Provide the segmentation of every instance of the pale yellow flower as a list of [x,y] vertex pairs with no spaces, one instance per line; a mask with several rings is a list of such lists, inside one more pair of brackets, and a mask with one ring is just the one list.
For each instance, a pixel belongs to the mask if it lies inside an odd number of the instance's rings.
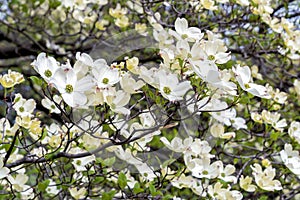
[[251,114],[251,119],[256,122],[261,123],[262,123],[262,116],[259,114],[254,112],[252,113]]
[[216,7],[215,4],[214,0],[202,0],[200,1],[202,6],[206,9],[211,10],[216,10],[217,9],[217,5]]
[[31,121],[30,126],[29,128],[30,132],[36,135],[40,135],[42,132],[42,128],[40,127],[41,121],[40,121],[36,119],[32,120]]
[[122,8],[120,4],[118,3],[115,9],[111,8],[109,9],[109,13],[112,17],[116,18],[120,18],[124,16],[125,14],[126,16],[127,10],[126,8]]
[[21,73],[9,70],[8,69],[8,73],[2,76],[1,74],[0,79],[0,81],[1,85],[5,88],[10,88],[16,85],[17,84],[19,84],[26,80],[25,79]]
[[135,25],[135,29],[138,33],[142,35],[146,35],[147,34],[146,29],[147,31],[147,25],[144,23],[136,23]]
[[233,138],[235,137],[235,133],[233,132],[226,132],[225,134],[225,130],[223,125],[219,123],[215,123],[211,126],[210,131],[213,136],[217,138],[228,139]]
[[30,116],[26,116],[22,117],[17,116],[16,118],[16,122],[18,125],[27,129],[30,127],[31,122],[31,118]]
[[271,165],[271,162],[267,159],[263,159],[262,162],[262,166],[267,167]]
[[239,183],[241,188],[248,192],[253,192],[255,191],[257,187],[253,184],[252,185],[252,181],[253,179],[251,177],[247,176],[244,178],[243,174],[240,179],[240,183]]
[[101,21],[97,21],[95,25],[96,28],[100,30],[106,30],[106,27],[105,26],[109,24],[109,21],[105,20],[99,20]]
[[131,58],[126,60],[126,66],[128,70],[134,74],[138,74],[140,70],[139,70],[138,66],[139,62],[139,59],[137,57],[133,57]]
[[253,171],[253,173],[252,173],[255,179],[256,184],[262,189],[269,191],[280,190],[282,190],[282,187],[280,181],[276,180],[272,180],[275,178],[276,173],[276,169],[271,166],[269,166],[264,170],[262,170],[262,166],[256,163],[251,166],[251,167]]
[[127,16],[123,16],[121,17],[116,19],[115,23],[118,27],[123,28],[127,27],[129,24],[129,18]]
[[69,188],[69,191],[72,197],[77,200],[77,199],[81,199],[85,197],[86,191],[86,190],[83,186],[82,189],[81,187],[78,191],[77,188]]
[[259,69],[257,65],[253,65],[251,68],[251,72],[253,77],[259,79],[259,80],[263,80],[262,76],[259,72]]

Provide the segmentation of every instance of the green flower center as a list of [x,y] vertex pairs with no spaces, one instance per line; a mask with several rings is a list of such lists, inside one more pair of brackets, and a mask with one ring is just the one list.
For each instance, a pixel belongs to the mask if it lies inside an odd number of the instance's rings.
[[68,94],[69,93],[73,92],[73,86],[69,84],[67,84],[65,88],[65,90]]
[[102,83],[107,84],[108,84],[109,80],[108,78],[103,78]]
[[188,38],[188,35],[187,34],[183,34],[182,33],[181,38],[184,39]]
[[164,87],[163,90],[164,93],[168,95],[171,93],[171,89],[168,87]]
[[45,76],[49,78],[50,77],[52,76],[52,72],[50,70],[46,70],[44,73]]
[[225,173],[221,173],[221,175],[224,179],[225,176]]
[[76,165],[81,165],[81,161],[79,160],[77,160],[76,163]]
[[19,110],[20,112],[24,112],[25,111],[24,107],[20,107]]
[[203,175],[208,175],[208,171],[204,170],[203,173]]
[[209,55],[208,58],[208,60],[212,61],[215,60],[215,56],[213,55]]

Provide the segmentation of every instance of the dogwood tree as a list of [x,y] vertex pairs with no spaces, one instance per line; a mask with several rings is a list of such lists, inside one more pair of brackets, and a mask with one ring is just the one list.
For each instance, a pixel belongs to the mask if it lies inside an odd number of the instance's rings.
[[300,83],[299,77],[300,61],[300,1],[238,0],[130,1],[84,0],[25,0],[21,1],[5,0],[0,3],[0,49],[2,73],[0,80],[1,89],[0,150],[0,199],[196,199],[300,199],[300,175],[300,123],[299,119]]

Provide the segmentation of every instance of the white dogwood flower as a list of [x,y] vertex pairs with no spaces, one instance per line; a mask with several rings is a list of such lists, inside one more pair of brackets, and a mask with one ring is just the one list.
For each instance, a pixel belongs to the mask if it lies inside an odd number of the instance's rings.
[[201,40],[204,34],[203,34],[199,28],[195,27],[188,27],[188,21],[184,18],[177,18],[175,22],[175,31],[171,30],[169,30],[169,33],[178,39],[178,40],[185,39],[191,42],[197,41]]
[[74,187],[73,188],[69,188],[69,191],[72,197],[77,200],[77,199],[81,199],[84,198],[87,191],[84,187],[83,187],[79,189],[78,189]]
[[245,177],[242,175],[241,174],[240,182],[239,184],[241,188],[248,192],[253,192],[258,188],[253,184],[252,183],[252,177],[247,176]]
[[72,163],[74,167],[77,172],[85,171],[88,169],[85,166],[90,163],[94,161],[96,160],[94,159],[96,159],[94,155],[90,155],[92,156],[88,156],[81,158],[74,159]]
[[181,138],[177,137],[173,138],[171,142],[170,142],[166,139],[168,138],[162,137],[159,139],[165,144],[167,148],[175,152],[182,153],[186,151],[191,145],[193,141],[194,140],[190,137],[183,140]]
[[51,179],[48,180],[50,180],[49,184],[46,189],[46,192],[53,195],[57,195],[58,194],[60,190],[58,188],[56,183]]
[[128,73],[124,73],[126,74],[123,74],[120,80],[120,84],[123,90],[128,93],[133,94],[133,93],[137,93],[139,89],[145,85],[145,83],[141,80],[136,81],[136,80],[132,78],[132,76]]
[[294,121],[290,124],[289,130],[288,128],[288,132],[290,136],[290,137],[294,138],[299,144],[300,142],[300,122]]
[[255,179],[256,184],[262,189],[269,191],[280,190],[282,190],[282,187],[280,181],[276,180],[272,180],[275,178],[276,172],[275,168],[272,168],[272,166],[268,166],[263,172],[261,165],[260,165],[256,163],[251,166],[251,167],[253,171],[253,173],[252,173]]
[[120,81],[120,79],[119,70],[116,68],[112,68],[105,64],[100,64],[102,65],[97,65],[93,67],[92,72],[93,75],[99,88],[106,88],[110,86],[112,86]]
[[17,174],[14,178],[13,176],[8,176],[7,178],[8,180],[11,184],[13,188],[14,189],[19,192],[23,191],[29,188],[29,187],[30,186],[26,185],[26,181],[27,182],[29,178],[27,175],[21,173]]
[[287,126],[286,119],[283,119],[279,120],[281,115],[280,113],[267,111],[268,110],[263,110],[261,114],[262,118],[264,121],[264,122],[272,125],[274,129],[278,130],[279,131],[283,131],[283,128]]
[[46,53],[43,52],[38,55],[37,59],[32,62],[31,65],[33,65],[34,69],[39,73],[46,82],[49,82],[54,75],[59,66],[58,62],[53,57],[49,56],[47,58]]
[[236,170],[234,166],[234,165],[229,164],[225,166],[225,169],[222,162],[219,164],[221,164],[219,170],[220,170],[220,174],[219,174],[218,178],[221,179],[226,182],[231,182],[235,183],[237,182],[237,178],[236,177],[232,175],[235,171]]
[[0,161],[0,179],[7,177],[8,173],[9,175],[10,170],[6,167],[4,167],[3,159],[1,156]]
[[280,156],[284,164],[295,174],[299,177],[300,177],[300,159],[299,152],[293,149],[291,144],[286,144],[285,143],[284,150],[280,151]]
[[0,121],[0,137],[7,136],[14,136],[16,132],[19,128],[18,124],[16,123],[15,122],[13,126],[12,127],[8,119],[4,118],[1,118]]
[[13,71],[9,69],[7,74],[1,75],[0,76],[0,84],[5,88],[10,88],[25,81],[24,77],[21,73],[14,71]]
[[191,90],[191,86],[189,81],[187,81],[179,82],[178,78],[176,74],[169,73],[164,70],[160,70],[156,73],[159,83],[159,88],[162,95],[164,97],[170,101],[178,101],[183,99],[183,97],[190,88]]
[[239,200],[243,199],[243,197],[242,193],[236,190],[230,190],[231,188],[230,186],[226,188],[222,186],[224,185],[223,184],[219,182],[218,182],[213,185],[209,185],[207,189],[208,194],[213,198],[211,199],[226,200]]
[[261,85],[260,85],[253,83],[252,82],[251,71],[249,67],[248,66],[240,67],[238,64],[235,69],[234,66],[232,69],[236,76],[236,80],[237,80],[242,89],[250,93],[255,96],[257,96],[263,98],[267,98],[267,99],[271,97],[268,93],[267,88]]
[[226,132],[225,134],[225,130],[224,125],[223,125],[219,123],[215,123],[210,127],[210,131],[213,137],[225,139],[230,139],[235,137],[235,132]]
[[61,112],[57,107],[55,103],[59,104],[61,100],[62,100],[60,96],[56,95],[54,95],[53,98],[54,102],[48,98],[46,96],[45,98],[41,100],[42,105],[49,110],[50,113],[55,113],[59,114]]
[[200,0],[201,4],[205,9],[212,10],[217,10],[217,6],[215,6],[215,1],[211,0]]
[[223,64],[228,62],[231,58],[230,53],[228,53],[224,52],[222,48],[219,48],[220,44],[219,41],[211,40],[210,41],[206,41],[202,47],[202,51],[199,52],[199,56],[204,60],[207,60],[214,63],[219,64]]
[[[201,159],[197,159],[185,160],[187,161],[186,164],[191,171],[192,171],[192,175],[197,178],[205,178],[212,179],[218,177],[220,174],[220,168],[222,165],[222,161],[215,161],[215,162],[211,164],[210,158],[207,158],[205,157]],[[192,163],[189,163],[190,162]]]
[[113,101],[108,101],[108,103],[110,106],[110,107],[114,112],[126,115],[128,115],[130,114],[130,110],[128,108],[124,107],[129,103],[130,99],[130,94],[125,92],[121,90],[118,90],[112,100]]
[[78,79],[74,70],[70,65],[68,62],[64,67],[58,69],[54,75],[54,78],[50,81],[61,94],[63,99],[69,106],[74,107],[82,106],[87,103],[87,97],[84,93],[88,91],[95,85],[92,81],[92,77],[86,76],[78,80]]
[[32,116],[32,114],[36,106],[36,103],[34,99],[31,99],[27,100],[23,98],[21,94],[19,94],[19,93],[15,95],[14,103],[13,107],[16,111],[18,115],[18,116],[22,117],[27,116]]
[[185,176],[185,174],[183,174],[179,177],[175,177],[171,182],[171,184],[175,187],[179,188],[179,189],[187,187],[185,188],[191,188],[196,187],[197,183],[197,179],[191,176]]

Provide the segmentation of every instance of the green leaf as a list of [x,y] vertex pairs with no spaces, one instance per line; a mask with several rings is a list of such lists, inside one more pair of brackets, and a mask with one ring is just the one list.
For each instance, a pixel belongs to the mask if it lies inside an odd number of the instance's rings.
[[49,3],[49,7],[54,9],[61,5],[61,2],[58,0],[50,0]]
[[138,183],[135,183],[133,190],[134,194],[136,194],[140,193],[144,191],[140,186],[141,185],[137,182]]
[[105,192],[102,194],[102,198],[100,199],[105,200],[112,200],[114,196],[116,193],[116,192],[117,191],[113,190],[109,192]]
[[156,189],[151,182],[149,185],[149,189],[152,196],[156,196],[152,194],[156,193]]
[[260,197],[259,200],[268,200],[268,196],[264,195]]
[[236,164],[240,161],[239,160],[238,158],[234,158],[233,161],[234,164]]
[[127,180],[126,176],[122,171],[119,175],[118,179],[118,183],[121,189],[124,189],[127,185]]
[[274,141],[277,141],[278,137],[279,137],[280,133],[275,131],[272,131],[270,135],[270,139]]
[[41,86],[43,85],[43,80],[42,79],[37,77],[38,76],[30,76],[29,78],[31,79],[32,83],[36,85]]
[[156,196],[161,195],[162,197],[163,194],[159,191],[157,191],[155,187],[151,182],[149,185],[149,189],[152,196]]
[[109,167],[113,165],[115,163],[116,159],[115,157],[110,157],[112,158],[108,158],[103,161],[103,163],[105,166],[109,166]]
[[42,192],[45,191],[48,186],[50,182],[50,180],[48,179],[46,180],[42,181],[44,182],[39,182],[38,185],[38,190]]
[[181,67],[182,68],[184,64],[184,60],[179,58],[178,60],[180,68]]
[[103,181],[104,181],[105,178],[103,177],[95,177],[94,181],[95,183],[99,183]]
[[169,195],[164,195],[162,199],[162,200],[166,200],[173,199],[173,195],[167,194]]
[[258,16],[253,14],[252,13],[249,17],[249,21],[252,21],[253,22],[258,20]]

